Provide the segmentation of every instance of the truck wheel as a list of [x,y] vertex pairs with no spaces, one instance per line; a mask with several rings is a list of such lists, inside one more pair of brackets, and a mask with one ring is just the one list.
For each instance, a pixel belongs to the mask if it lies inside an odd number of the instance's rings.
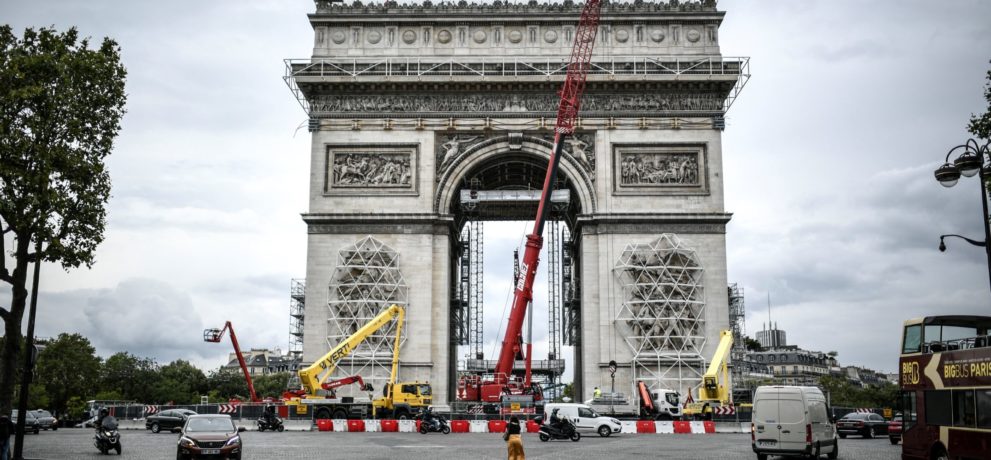
[[333,418],[336,419],[347,419],[348,417],[348,412],[343,409],[336,409],[333,413]]
[[611,432],[611,430],[608,426],[604,425],[603,425],[598,428],[598,434],[602,437],[606,437],[610,436]]
[[395,418],[398,420],[406,420],[410,419],[410,416],[408,412],[404,410],[399,410],[395,412]]
[[331,419],[331,413],[329,409],[327,408],[322,408],[318,410],[317,410],[315,414],[315,418],[318,419]]

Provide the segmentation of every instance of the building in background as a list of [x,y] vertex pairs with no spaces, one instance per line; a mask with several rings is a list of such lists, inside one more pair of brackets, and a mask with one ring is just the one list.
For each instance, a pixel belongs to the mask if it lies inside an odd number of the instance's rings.
[[[289,372],[297,370],[299,361],[293,358],[293,354],[283,355],[280,349],[271,350],[269,349],[253,349],[246,351],[242,351],[248,371],[251,376],[258,376],[284,372]],[[239,371],[240,367],[236,354],[232,352],[229,355],[229,362],[223,368]]]

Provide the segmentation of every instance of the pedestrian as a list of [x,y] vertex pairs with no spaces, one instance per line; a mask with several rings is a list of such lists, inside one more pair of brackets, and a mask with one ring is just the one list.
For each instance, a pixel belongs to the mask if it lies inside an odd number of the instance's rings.
[[525,455],[521,435],[521,428],[519,419],[515,416],[511,416],[503,437],[507,443],[508,455],[508,460],[525,460]]
[[13,425],[10,419],[7,415],[0,415],[0,460],[9,460],[10,441],[10,437],[13,433],[14,429]]
[[593,393],[593,398],[597,399],[601,398],[602,393],[599,387],[595,387]]

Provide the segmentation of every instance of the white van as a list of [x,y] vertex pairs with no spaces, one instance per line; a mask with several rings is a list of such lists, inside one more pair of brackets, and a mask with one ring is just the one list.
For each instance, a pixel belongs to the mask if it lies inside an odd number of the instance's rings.
[[614,433],[619,433],[621,429],[621,424],[617,419],[600,415],[589,406],[585,404],[569,403],[550,403],[545,405],[544,412],[545,410],[544,419],[545,423],[550,423],[550,416],[556,408],[558,411],[558,417],[569,419],[575,426],[579,432],[595,432],[604,438]]
[[834,424],[829,417],[825,398],[820,390],[815,387],[783,386],[762,386],[757,388],[754,397],[751,429],[753,450],[757,455],[758,460],[766,460],[769,455],[803,455],[817,458],[824,453],[830,459],[836,459],[838,455],[838,439]]

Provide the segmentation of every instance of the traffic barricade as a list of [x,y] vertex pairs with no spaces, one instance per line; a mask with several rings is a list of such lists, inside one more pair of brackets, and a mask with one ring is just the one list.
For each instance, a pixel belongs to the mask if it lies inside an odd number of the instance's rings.
[[399,428],[399,432],[406,433],[412,433],[417,431],[417,421],[413,420],[399,420],[398,423]]
[[656,432],[663,434],[672,434],[675,432],[674,425],[673,421],[656,421],[655,424]]
[[688,434],[692,432],[690,422],[686,421],[674,421],[673,423],[674,429],[674,433],[681,434]]
[[502,433],[506,431],[507,423],[505,420],[489,420],[488,423],[488,432],[493,433]]
[[624,420],[620,421],[621,427],[621,433],[628,434],[637,434],[637,422],[630,420]]
[[526,423],[526,432],[529,433],[535,433],[539,432],[540,425],[533,420],[527,420]]
[[333,431],[338,432],[347,432],[348,424],[346,419],[335,419],[331,422],[333,422]]
[[387,420],[381,420],[381,432],[399,432],[399,424],[397,420],[385,419]]
[[705,421],[703,422],[704,428],[704,433],[708,434],[717,432],[716,431],[715,424],[715,422],[711,421]]
[[317,419],[316,424],[319,431],[333,431],[333,424],[332,420],[328,419]]
[[692,434],[705,434],[705,426],[703,421],[691,421],[690,424],[690,429]]
[[467,420],[451,420],[451,431],[457,433],[465,433],[469,432],[469,424]]
[[354,420],[347,420],[347,432],[365,432],[365,421],[360,419]]
[[364,420],[364,432],[381,432],[381,421],[372,419],[370,420]]
[[653,421],[637,421],[637,433],[655,433],[655,425]]
[[470,420],[469,423],[469,431],[472,433],[485,433],[489,432],[488,427],[489,425],[487,421],[483,420]]

